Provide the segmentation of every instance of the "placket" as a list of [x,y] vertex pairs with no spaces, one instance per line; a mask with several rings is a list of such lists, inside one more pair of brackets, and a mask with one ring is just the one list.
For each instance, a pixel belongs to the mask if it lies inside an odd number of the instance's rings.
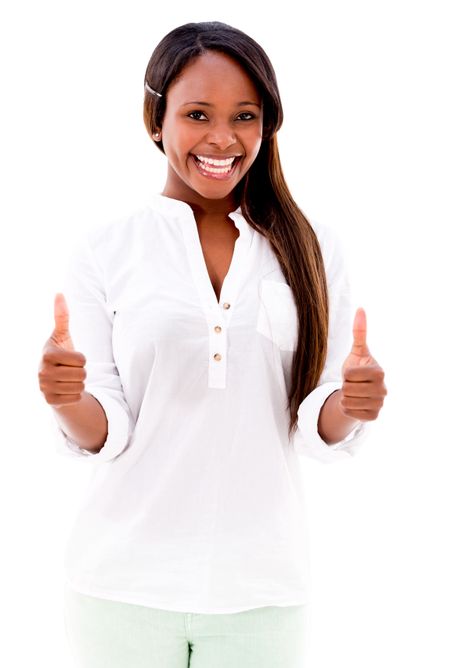
[[240,208],[228,215],[241,233],[235,242],[234,251],[229,269],[223,283],[218,303],[209,275],[203,253],[194,214],[186,216],[190,219],[183,220],[182,226],[190,267],[207,323],[209,335],[208,340],[208,388],[226,389],[229,343],[229,338],[228,334],[234,311],[237,305],[240,290],[244,282],[249,269],[247,259],[253,236],[253,231],[243,217]]

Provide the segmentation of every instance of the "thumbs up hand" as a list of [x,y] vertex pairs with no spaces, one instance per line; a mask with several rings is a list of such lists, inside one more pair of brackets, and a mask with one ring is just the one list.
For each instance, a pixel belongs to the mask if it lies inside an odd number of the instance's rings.
[[59,293],[55,296],[54,311],[55,328],[44,346],[42,358],[40,362],[38,376],[40,389],[48,403],[53,406],[70,405],[80,401],[84,390],[84,381],[86,377],[85,365],[87,360],[82,353],[76,351],[69,330],[69,311],[63,294]]
[[384,371],[371,354],[366,342],[367,330],[366,315],[363,308],[358,308],[354,319],[353,330],[353,343],[351,351],[345,360],[342,369],[342,376],[343,380],[341,400],[339,406],[344,415],[363,421],[369,421],[377,418],[387,392],[384,382]]

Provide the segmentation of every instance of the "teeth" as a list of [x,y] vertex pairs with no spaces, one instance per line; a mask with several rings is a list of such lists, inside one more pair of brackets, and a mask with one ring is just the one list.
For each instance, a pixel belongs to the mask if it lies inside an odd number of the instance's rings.
[[233,162],[236,156],[227,159],[221,160],[206,157],[202,156],[196,155],[196,157],[199,161],[219,167],[226,167],[230,166]]
[[232,169],[234,160],[239,156],[234,156],[230,158],[222,160],[218,160],[210,158],[203,156],[195,156],[201,164],[201,169],[212,174],[216,174],[216,175],[229,173]]
[[223,174],[227,173],[231,171],[231,166],[222,168],[217,168],[206,164],[202,164],[202,168],[203,170],[212,174]]

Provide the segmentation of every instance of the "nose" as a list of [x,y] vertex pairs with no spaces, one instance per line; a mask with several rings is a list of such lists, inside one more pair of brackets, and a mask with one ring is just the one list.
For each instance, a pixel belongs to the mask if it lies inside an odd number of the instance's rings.
[[208,134],[206,139],[209,144],[213,144],[220,148],[222,151],[226,149],[230,146],[236,143],[236,137],[234,132],[228,124],[224,123],[222,124],[217,124],[209,130]]

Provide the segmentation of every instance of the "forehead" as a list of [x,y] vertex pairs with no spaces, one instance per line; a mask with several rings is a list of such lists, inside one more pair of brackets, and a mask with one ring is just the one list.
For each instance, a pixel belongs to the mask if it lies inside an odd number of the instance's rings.
[[247,100],[249,95],[257,102],[261,100],[257,88],[243,66],[226,54],[210,51],[194,59],[183,69],[178,77],[171,85],[166,96],[175,103],[182,103],[188,100],[205,100],[211,97],[218,97],[234,96]]

